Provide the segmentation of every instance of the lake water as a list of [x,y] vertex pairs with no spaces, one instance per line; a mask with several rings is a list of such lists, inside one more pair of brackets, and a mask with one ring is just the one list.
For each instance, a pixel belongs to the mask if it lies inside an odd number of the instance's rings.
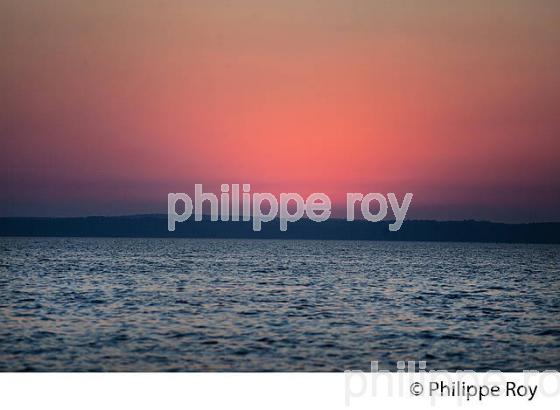
[[0,371],[340,371],[348,369],[369,370],[371,361],[379,361],[381,367],[395,371],[398,360],[426,360],[428,369],[525,370],[560,369],[560,246],[495,244],[384,242],[176,239],[24,238],[0,238]]

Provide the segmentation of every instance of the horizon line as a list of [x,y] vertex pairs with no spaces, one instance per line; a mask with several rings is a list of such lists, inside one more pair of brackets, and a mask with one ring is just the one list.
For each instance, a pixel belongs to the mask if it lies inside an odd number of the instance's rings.
[[[130,214],[108,215],[96,214],[73,216],[4,216],[0,215],[0,219],[74,219],[97,218],[124,218],[157,217],[166,218],[169,216],[164,213],[143,213],[141,214]],[[560,224],[560,221],[544,221],[522,222],[504,222],[481,219],[474,219],[470,218],[460,219],[411,219],[404,220],[404,222],[424,222],[447,223],[462,223],[466,222],[475,223],[483,223],[505,225],[520,225],[543,224]],[[357,218],[352,221],[350,221],[345,218],[335,216],[328,218],[326,222],[330,220],[337,221],[354,222],[362,222],[373,223],[363,218]],[[219,220],[212,222],[220,222],[224,223],[233,222],[238,222],[240,223],[252,221],[252,215],[250,221],[244,221],[241,219],[238,221],[229,220],[225,221]],[[385,223],[395,222],[395,219],[385,219],[378,222]],[[202,218],[210,218],[212,214],[202,214]],[[300,220],[309,220],[308,216],[303,216]],[[276,217],[272,220],[279,220],[279,217]]]

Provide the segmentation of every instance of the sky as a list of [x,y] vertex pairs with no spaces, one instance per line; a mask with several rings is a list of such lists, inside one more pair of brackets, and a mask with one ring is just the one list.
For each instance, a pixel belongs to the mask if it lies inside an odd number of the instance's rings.
[[414,193],[408,219],[476,219],[510,222],[560,221],[560,2],[553,0],[438,1],[312,0],[193,0],[94,0],[0,0],[0,216],[49,216],[112,215],[166,212],[168,192],[191,192],[196,182],[217,193],[221,183],[250,183],[254,192],[324,192],[333,199],[335,209],[343,206],[346,192]]

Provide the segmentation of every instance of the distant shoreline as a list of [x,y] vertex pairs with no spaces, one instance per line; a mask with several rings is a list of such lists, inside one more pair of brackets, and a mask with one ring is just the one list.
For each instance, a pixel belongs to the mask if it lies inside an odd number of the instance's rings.
[[349,222],[342,219],[332,219],[319,223],[303,219],[290,225],[286,232],[281,232],[273,221],[264,225],[261,232],[253,232],[251,222],[212,222],[207,218],[199,222],[190,220],[177,225],[176,231],[170,233],[167,229],[167,215],[151,215],[71,217],[52,218],[48,217],[0,217],[0,236],[57,237],[86,237],[203,238],[271,239],[367,240],[394,241],[470,242],[560,244],[560,222],[511,224],[469,220],[455,221],[406,220],[399,232],[389,232],[388,225],[391,221],[372,223],[362,220]]

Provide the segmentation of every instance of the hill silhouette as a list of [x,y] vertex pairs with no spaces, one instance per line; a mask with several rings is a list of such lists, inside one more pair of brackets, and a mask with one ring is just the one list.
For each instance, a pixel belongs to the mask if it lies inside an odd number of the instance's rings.
[[509,224],[467,220],[457,221],[406,220],[399,232],[390,232],[387,225],[393,221],[385,221],[374,223],[361,220],[349,222],[343,219],[332,219],[319,223],[305,219],[289,224],[287,232],[281,232],[277,221],[265,223],[260,232],[253,232],[251,222],[212,222],[206,217],[200,222],[190,220],[177,224],[175,232],[167,231],[167,215],[140,215],[105,217],[98,216],[84,217],[49,218],[41,217],[0,217],[0,236],[93,237],[143,237],[226,238],[301,239],[352,240],[475,242],[518,243],[541,243],[560,244],[560,223],[541,223]]

